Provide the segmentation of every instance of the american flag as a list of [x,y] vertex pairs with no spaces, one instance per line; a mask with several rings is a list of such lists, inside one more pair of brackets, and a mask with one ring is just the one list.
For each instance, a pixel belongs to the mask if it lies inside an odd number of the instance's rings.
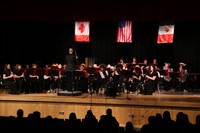
[[132,42],[132,21],[120,21],[118,27],[117,38],[117,42],[130,43]]

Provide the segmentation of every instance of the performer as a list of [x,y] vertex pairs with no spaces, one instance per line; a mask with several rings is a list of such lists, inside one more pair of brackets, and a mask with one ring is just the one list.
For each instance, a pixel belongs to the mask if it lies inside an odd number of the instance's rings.
[[133,57],[132,60],[132,64],[136,65],[137,64],[137,60],[136,57]]
[[75,73],[74,77],[76,82],[75,81],[75,86],[76,90],[84,92],[87,92],[88,90],[88,80],[89,74],[85,69],[85,65],[83,62],[79,67],[75,72]]
[[25,77],[26,77],[28,83],[26,84],[28,84],[28,88],[27,93],[34,93],[38,92],[39,81],[38,83],[39,79],[39,75],[38,77],[37,72],[38,65],[35,63],[33,63],[31,68],[30,71],[28,71]]
[[99,67],[98,76],[98,80],[97,85],[96,92],[100,94],[104,94],[106,90],[105,91],[107,82],[109,79],[110,75],[108,71],[106,69],[106,65],[104,64],[100,64]]
[[16,82],[16,93],[21,94],[19,93],[26,92],[25,87],[25,83],[24,70],[23,72],[21,64],[17,64],[13,72],[14,75],[13,76]]
[[133,74],[131,78],[129,79],[133,82],[136,82],[141,81],[141,67],[140,69],[139,65],[136,65],[134,69],[132,74]]
[[61,79],[62,75],[61,71],[62,69],[62,65],[57,63],[53,64],[52,64],[51,68],[48,73],[49,76],[51,76],[51,88],[52,92],[58,92],[61,87]]
[[140,92],[142,90],[137,90],[137,86],[141,83],[142,79],[141,72],[141,67],[140,69],[139,65],[136,65],[134,68],[134,69],[130,78],[129,77],[129,82],[132,83],[128,85],[127,88],[132,92],[136,91]]
[[186,68],[185,69],[186,65],[186,64],[182,62],[180,62],[179,65],[179,73],[178,84],[177,88],[179,91],[179,88],[181,92],[182,91],[187,92],[188,90],[188,84],[187,80],[188,76],[188,72]]
[[8,87],[10,90],[11,88],[10,93],[12,94],[16,94],[16,85],[15,81],[13,77],[13,73],[10,67],[10,64],[5,64],[5,66],[3,72],[3,84],[5,84],[7,88]]
[[75,66],[76,59],[78,59],[78,57],[74,52],[73,48],[69,48],[69,49],[68,53],[69,52],[65,57],[65,62],[67,66],[66,70],[67,72],[67,90],[69,91],[73,91],[73,85]]
[[141,70],[141,71],[142,79],[145,73],[146,75],[149,65],[148,67],[148,63],[147,59],[144,59],[143,63],[142,64],[140,63],[141,68],[140,66]]
[[156,70],[160,70],[159,66],[158,65],[157,59],[155,57],[152,61],[152,65],[154,65],[155,69]]
[[186,82],[188,74],[186,67],[185,69],[186,64],[181,62],[179,64],[179,75],[180,73],[179,77],[179,81],[182,83]]
[[162,80],[161,80],[165,91],[169,90],[169,88],[170,90],[172,86],[172,82],[170,74],[171,72],[172,74],[173,70],[170,66],[172,65],[169,63],[163,63],[166,65],[163,66],[163,70],[165,74],[161,76]]
[[144,94],[147,95],[153,95],[151,94],[155,91],[156,87],[157,83],[156,85],[157,81],[156,83],[158,75],[156,69],[155,71],[155,66],[154,65],[150,65],[149,67],[149,71],[145,76],[144,90]]
[[119,61],[118,66],[120,66],[122,70],[123,68],[125,71],[126,67],[126,63],[124,62],[124,58],[122,56]]

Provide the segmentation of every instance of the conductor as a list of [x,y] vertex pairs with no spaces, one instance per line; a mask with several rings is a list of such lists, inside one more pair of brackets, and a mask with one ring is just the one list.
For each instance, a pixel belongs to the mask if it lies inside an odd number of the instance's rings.
[[76,59],[78,59],[78,56],[77,56],[75,51],[75,54],[73,48],[69,48],[69,52],[65,57],[65,62],[67,66],[66,70],[67,72],[67,91],[73,91],[73,83],[74,75],[75,67]]

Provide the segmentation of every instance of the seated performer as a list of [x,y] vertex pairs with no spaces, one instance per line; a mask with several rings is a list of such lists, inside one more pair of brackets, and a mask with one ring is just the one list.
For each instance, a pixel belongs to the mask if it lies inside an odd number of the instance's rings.
[[121,68],[125,70],[126,68],[126,63],[124,62],[124,58],[122,56],[119,61],[118,65],[121,65]]
[[155,58],[153,59],[151,64],[154,65],[155,69],[156,70],[160,70],[159,66],[158,65],[157,59]]
[[173,86],[176,90],[180,91],[178,90],[183,91],[187,91],[187,83],[188,73],[186,67],[185,69],[186,65],[186,64],[182,62],[179,63],[179,67],[178,74],[179,72],[179,77],[177,77],[173,84]]
[[145,69],[148,65],[148,63],[147,59],[144,59],[143,63],[140,63],[141,69],[141,70]]
[[45,72],[43,76],[43,86],[44,86],[43,90],[48,93],[53,92],[52,85],[52,80],[51,73],[49,72],[51,69],[51,64],[47,64],[49,65],[46,65]]
[[66,64],[63,64],[61,70],[61,89],[63,90],[67,90],[67,75],[66,77],[67,74],[67,70],[66,72],[67,66]]
[[62,65],[60,64],[52,64],[50,69],[48,69],[48,74],[45,76],[50,77],[50,92],[58,92],[59,90],[60,88],[61,90],[61,84],[62,70]]
[[104,94],[106,88],[106,84],[109,78],[109,73],[106,69],[105,71],[106,67],[106,65],[104,64],[100,64],[99,67],[98,76],[98,80],[97,85],[96,92],[100,94]]
[[148,63],[147,59],[144,59],[143,63],[140,63],[141,72],[142,80],[144,80],[144,75],[147,73],[149,65],[148,67]]
[[10,67],[10,64],[5,64],[5,66],[3,72],[3,84],[4,84],[6,88],[10,89],[10,93],[12,94],[16,94],[17,93],[16,90],[16,85],[15,81],[13,77],[13,73]]
[[164,89],[165,90],[167,91],[168,90],[172,87],[171,76],[170,78],[170,73],[174,71],[173,70],[170,66],[172,64],[168,63],[165,63],[164,67],[163,65],[163,70],[165,71],[165,75],[163,75],[163,80],[162,81]]
[[137,60],[136,57],[133,57],[132,60],[132,64],[136,65],[137,64]]
[[155,66],[154,65],[150,65],[149,68],[149,72],[145,75],[144,88],[144,94],[147,95],[152,95],[152,94],[155,90],[157,86],[158,73],[157,72],[155,69]]
[[113,68],[112,71],[111,76],[109,78],[107,83],[106,96],[111,96],[115,97],[118,91],[119,92],[120,92],[119,88],[120,89],[121,76],[120,74],[121,68],[119,67],[116,68]]
[[88,90],[88,80],[89,74],[85,69],[85,65],[83,62],[75,72],[74,77],[75,75],[75,87],[77,91],[87,92]]
[[140,69],[139,65],[136,65],[133,71],[132,75],[129,79],[129,80],[131,83],[131,85],[129,85],[130,89],[129,87],[130,91],[140,91],[142,90],[137,90],[137,86],[141,83],[142,79],[141,72],[141,67]]

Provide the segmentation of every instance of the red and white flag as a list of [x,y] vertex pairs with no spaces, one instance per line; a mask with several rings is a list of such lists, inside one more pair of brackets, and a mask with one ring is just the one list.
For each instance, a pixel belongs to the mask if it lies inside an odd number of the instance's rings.
[[89,32],[89,27],[90,29],[89,25],[90,27],[89,23],[90,25],[89,21],[76,21],[75,24],[75,41],[80,42],[89,42],[90,41]]
[[163,26],[159,26],[158,36],[157,41],[158,44],[165,43],[173,43],[174,35],[174,27],[176,26],[172,25],[161,25]]
[[132,21],[120,21],[118,25],[117,40],[117,42],[130,43],[132,42]]

